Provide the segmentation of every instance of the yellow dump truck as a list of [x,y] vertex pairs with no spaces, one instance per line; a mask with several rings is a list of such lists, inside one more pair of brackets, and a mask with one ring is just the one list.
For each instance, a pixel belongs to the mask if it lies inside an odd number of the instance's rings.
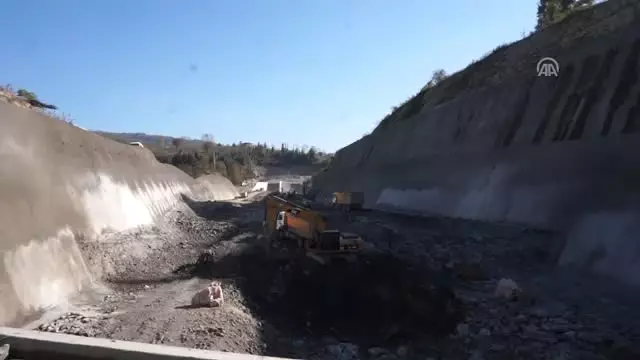
[[360,252],[363,248],[364,242],[362,238],[356,234],[341,232],[337,230],[328,229],[327,218],[318,212],[272,194],[265,198],[265,214],[264,225],[271,244],[278,242],[287,244],[289,248],[293,247],[306,255],[322,262],[331,257],[342,257]]
[[350,210],[359,210],[363,208],[364,204],[364,192],[334,192],[332,200],[332,206],[338,208],[349,211]]

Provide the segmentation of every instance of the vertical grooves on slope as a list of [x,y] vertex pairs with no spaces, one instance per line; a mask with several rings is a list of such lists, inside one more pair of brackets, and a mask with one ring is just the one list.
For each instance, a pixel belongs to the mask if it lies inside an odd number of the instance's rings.
[[515,112],[507,132],[506,136],[502,142],[502,146],[506,147],[510,146],[517,132],[521,127],[526,110],[527,110],[534,81],[533,79],[526,83],[525,87],[526,87],[525,91],[523,95],[517,104]]
[[552,116],[560,101],[562,96],[565,92],[572,80],[574,71],[574,66],[570,63],[565,71],[561,73],[558,80],[559,82],[553,95],[549,102],[544,114],[537,129],[533,139],[533,144],[538,144],[542,142],[545,133]]
[[462,117],[462,111],[463,110],[459,111],[456,117],[456,125],[452,140],[453,143],[456,143],[461,135],[462,133],[461,121]]
[[595,55],[591,55],[582,61],[582,68],[575,87],[574,86],[574,90],[578,92],[582,90],[591,80],[597,68],[599,60],[599,56]]
[[370,146],[369,144],[368,148],[360,160],[356,167],[361,168],[367,163],[370,157],[370,156],[374,149],[374,142],[372,141],[370,141]]
[[553,141],[561,141],[566,138],[573,123],[576,118],[577,114],[581,110],[584,105],[583,94],[583,90],[587,84],[591,81],[599,62],[599,57],[595,55],[591,55],[584,60],[580,74],[573,92],[569,97],[561,113],[552,142]]
[[624,127],[622,131],[623,134],[628,134],[638,132],[640,131],[640,119],[638,119],[640,116],[640,93],[639,91],[634,106],[630,108],[628,114],[626,122]]
[[609,76],[611,71],[611,67],[619,52],[617,48],[615,48],[608,51],[601,65],[593,85],[589,87],[584,98],[584,106],[582,110],[578,115],[573,129],[569,136],[568,140],[575,140],[580,139],[586,126],[586,122],[595,103],[599,101],[600,94],[602,91],[603,83]]
[[631,89],[638,79],[637,65],[638,57],[640,53],[640,39],[634,41],[632,48],[624,64],[618,85],[611,100],[605,121],[601,130],[601,135],[606,136],[610,133],[614,118],[617,111],[627,98]]
[[453,138],[453,142],[463,141],[467,133],[467,130],[474,118],[474,113],[470,112],[465,118],[462,111],[459,111],[456,120],[456,129]]
[[560,115],[560,118],[557,125],[555,133],[551,141],[560,141],[564,139],[568,131],[573,114],[575,114],[577,109],[580,104],[582,97],[578,93],[574,93],[569,95],[568,99]]

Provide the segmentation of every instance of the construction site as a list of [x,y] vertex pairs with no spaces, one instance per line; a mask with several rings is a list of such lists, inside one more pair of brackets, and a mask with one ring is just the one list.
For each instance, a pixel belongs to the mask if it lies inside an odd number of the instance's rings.
[[[640,252],[637,239],[640,234],[640,142],[638,120],[640,53],[640,2],[628,0],[608,0],[498,50],[432,88],[426,88],[390,114],[371,133],[338,151],[329,166],[311,175],[276,167],[238,185],[215,173],[194,178],[172,165],[160,163],[145,146],[120,143],[47,115],[9,93],[0,92],[0,297],[0,360],[69,359],[146,359],[479,360],[483,359],[588,360],[640,360]],[[553,57],[563,64],[558,77],[538,77],[533,70],[541,56]]]

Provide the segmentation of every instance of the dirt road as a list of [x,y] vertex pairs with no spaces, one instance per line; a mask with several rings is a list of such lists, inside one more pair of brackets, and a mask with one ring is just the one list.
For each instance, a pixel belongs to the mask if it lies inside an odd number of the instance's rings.
[[[189,308],[191,297],[206,286],[211,280],[196,277],[183,270],[196,262],[202,252],[215,248],[219,256],[227,256],[242,250],[248,238],[244,228],[238,226],[233,222],[251,226],[255,214],[250,211],[244,211],[241,220],[232,218],[232,203],[217,204],[213,203],[202,204],[192,203],[192,207],[183,206],[169,212],[162,223],[152,227],[138,229],[125,233],[107,234],[97,243],[83,244],[83,250],[89,260],[91,268],[103,270],[109,290],[102,288],[98,297],[94,295],[82,297],[55,320],[61,309],[45,314],[40,322],[44,324],[29,324],[42,330],[136,341],[257,354],[265,351],[260,332],[261,324],[250,313],[244,305],[242,296],[235,286],[233,279],[222,279],[226,302],[224,311],[201,308]],[[205,208],[227,208],[215,211],[219,219],[209,221],[195,213]]]
[[[192,202],[169,213],[159,225],[126,233],[108,234],[97,244],[83,244],[90,266],[105,273],[110,288],[79,301],[63,313],[51,313],[30,326],[41,330],[216,350],[315,359],[471,359],[634,359],[640,326],[634,307],[640,297],[596,277],[557,269],[553,265],[560,247],[552,245],[561,240],[557,234],[504,224],[491,224],[452,219],[416,218],[369,212],[335,220],[344,229],[361,233],[371,245],[358,263],[324,267],[303,261],[277,262],[266,260],[261,233],[262,209],[259,197],[235,202],[203,203]],[[226,302],[222,308],[189,308],[189,299],[213,279],[221,280]],[[495,296],[496,285],[501,278],[513,278],[522,290],[519,297],[509,300]]]

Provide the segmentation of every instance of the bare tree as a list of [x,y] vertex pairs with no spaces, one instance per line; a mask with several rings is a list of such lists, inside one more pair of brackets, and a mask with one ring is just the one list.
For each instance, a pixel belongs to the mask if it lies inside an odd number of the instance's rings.
[[206,133],[201,136],[201,139],[203,142],[202,146],[205,153],[211,156],[213,168],[215,172],[216,167],[217,153],[216,153],[214,136],[212,134]]
[[177,152],[184,143],[184,139],[180,138],[173,138],[171,142],[172,142],[172,144],[176,149]]
[[204,142],[214,142],[214,137],[213,135],[209,133],[206,133],[201,136],[201,140]]
[[318,154],[318,150],[314,146],[310,146],[307,152],[307,157],[313,161],[316,159],[316,155]]
[[432,87],[436,85],[448,77],[444,69],[438,69],[433,72],[432,77],[432,78],[429,83],[430,83],[430,87]]

